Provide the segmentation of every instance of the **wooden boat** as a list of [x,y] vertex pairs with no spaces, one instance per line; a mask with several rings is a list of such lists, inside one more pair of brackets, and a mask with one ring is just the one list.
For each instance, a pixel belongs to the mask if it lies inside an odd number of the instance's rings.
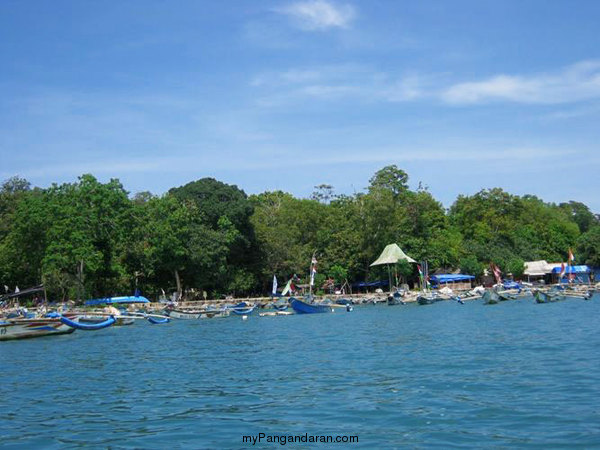
[[[88,315],[80,316],[78,322],[86,324],[96,324],[104,322],[106,320],[106,316],[101,316],[91,314],[93,315]],[[115,321],[114,326],[121,326],[132,325],[136,319],[129,317],[119,317],[119,315],[115,315]]]
[[303,314],[326,313],[333,312],[332,304],[326,303],[314,303],[303,301],[291,296],[290,301],[292,307],[297,314]]
[[391,294],[387,297],[387,305],[389,306],[400,305],[404,305],[404,301],[402,299],[402,294],[399,292],[393,292],[395,293]]
[[534,297],[537,303],[547,303],[561,301],[565,299],[565,295],[561,292],[553,291],[545,292],[537,289],[534,293]]
[[429,292],[427,293],[423,293],[418,295],[417,298],[417,302],[421,305],[427,305],[432,304],[444,299],[444,298],[440,297],[437,293]]
[[272,307],[278,311],[284,311],[288,309],[289,307],[289,305],[286,301],[285,305],[284,303],[274,303]]
[[345,306],[353,304],[353,301],[349,299],[342,298],[335,301],[335,304]]
[[101,323],[89,324],[79,322],[79,315],[70,313],[61,314],[55,313],[51,313],[44,317],[34,318],[19,318],[3,319],[0,323],[0,341],[5,340],[21,339],[53,335],[68,334],[73,332],[77,329],[86,330],[96,330],[108,327],[115,323],[115,318],[112,316],[104,319]]
[[192,310],[181,310],[173,309],[168,311],[168,315],[172,318],[177,319],[204,319],[211,318],[228,317],[230,313],[229,309],[225,308],[221,309],[214,309]]
[[500,299],[499,295],[496,291],[492,289],[489,289],[485,291],[485,292],[482,296],[482,297],[484,304],[495,304],[499,303]]
[[152,324],[163,324],[171,322],[169,321],[171,320],[167,317],[163,318],[157,318],[150,316],[146,319]]
[[[68,334],[74,332],[76,329],[62,322],[59,317],[45,317],[43,318],[22,318],[0,319],[0,341],[40,337],[44,336]],[[65,315],[75,320],[77,315]]]
[[252,313],[255,309],[256,305],[251,306],[245,302],[241,302],[233,306],[228,308],[230,311],[237,315],[248,315]]

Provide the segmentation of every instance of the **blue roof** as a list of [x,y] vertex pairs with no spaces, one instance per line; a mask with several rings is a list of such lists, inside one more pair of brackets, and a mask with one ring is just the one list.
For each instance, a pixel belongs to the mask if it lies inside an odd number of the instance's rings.
[[[578,265],[576,266],[566,266],[565,269],[566,269],[565,273],[589,273],[591,272],[590,268],[586,265]],[[551,271],[554,273],[560,273],[561,271],[561,267],[556,267]]]
[[112,297],[96,299],[89,300],[85,302],[85,305],[93,305],[116,304],[139,303],[150,303],[149,300],[142,296],[124,296],[120,297]]
[[439,274],[437,275],[430,276],[430,280],[437,284],[437,282],[442,283],[455,282],[472,280],[476,278],[472,275],[458,274]]

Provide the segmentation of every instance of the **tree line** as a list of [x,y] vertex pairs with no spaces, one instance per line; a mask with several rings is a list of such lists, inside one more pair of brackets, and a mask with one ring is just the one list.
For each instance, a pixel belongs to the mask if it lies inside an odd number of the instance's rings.
[[[394,242],[416,260],[427,260],[431,269],[457,269],[479,277],[492,260],[505,273],[522,276],[524,260],[565,261],[570,248],[576,252],[578,263],[600,266],[600,218],[582,203],[573,201],[556,205],[530,195],[516,196],[497,188],[483,190],[471,196],[460,195],[448,210],[425,188],[409,189],[407,173],[392,164],[374,173],[365,192],[338,196],[331,185],[318,185],[310,198],[297,198],[280,190],[248,196],[239,188],[207,177],[173,189],[160,197],[144,191],[131,196],[116,178],[104,184],[88,173],[73,183],[55,184],[45,189],[30,186],[29,182],[16,176],[5,181],[0,188],[0,284],[8,286],[45,284],[50,299],[83,299],[98,296],[124,295],[138,288],[151,298],[164,291],[200,295],[205,292],[210,298],[266,294],[274,274],[284,280],[294,274],[305,279],[313,253],[319,260],[317,286],[329,276],[339,283],[387,278],[385,267],[369,267],[386,245]],[[413,266],[400,264],[398,270],[406,280],[416,277]]]

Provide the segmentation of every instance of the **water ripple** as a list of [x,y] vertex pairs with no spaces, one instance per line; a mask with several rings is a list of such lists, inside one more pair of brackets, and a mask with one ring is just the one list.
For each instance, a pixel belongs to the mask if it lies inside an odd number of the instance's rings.
[[429,306],[359,307],[353,313],[269,318],[250,317],[246,322],[236,317],[211,321],[178,321],[162,327],[144,324],[66,336],[2,343],[2,365],[0,440],[5,448],[167,448],[246,448],[241,436],[262,432],[276,434],[347,434],[360,436],[357,448],[552,447],[595,447],[600,441],[600,383],[596,382],[600,366],[600,297],[590,301],[568,301],[541,306],[525,300],[484,307],[479,301],[461,305],[449,302]]

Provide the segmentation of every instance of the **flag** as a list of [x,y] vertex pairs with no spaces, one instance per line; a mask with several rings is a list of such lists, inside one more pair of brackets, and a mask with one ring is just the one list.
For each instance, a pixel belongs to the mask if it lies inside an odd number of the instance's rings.
[[566,272],[566,267],[564,263],[561,264],[561,269],[559,277],[559,280],[563,278]]
[[314,286],[314,281],[315,275],[317,272],[317,261],[315,257],[316,256],[313,256],[311,262],[310,284],[312,286]]
[[573,254],[571,249],[569,249],[568,256],[568,263],[571,264],[572,264],[572,263],[575,259],[574,255]]
[[425,283],[424,282],[424,278],[422,269],[420,265],[418,263],[417,266],[419,274],[419,277],[421,282],[421,286],[424,287]]
[[272,295],[275,296],[277,292],[277,288],[278,284],[277,283],[277,279],[275,275],[274,274],[273,280]]
[[20,291],[18,287],[19,286],[16,286],[15,291],[15,293],[19,293]]
[[5,293],[8,293],[9,291],[9,287],[6,285],[4,285],[5,291]]
[[501,284],[502,282],[501,275],[501,271],[498,266],[491,262],[490,264],[490,268],[496,280],[497,284]]

